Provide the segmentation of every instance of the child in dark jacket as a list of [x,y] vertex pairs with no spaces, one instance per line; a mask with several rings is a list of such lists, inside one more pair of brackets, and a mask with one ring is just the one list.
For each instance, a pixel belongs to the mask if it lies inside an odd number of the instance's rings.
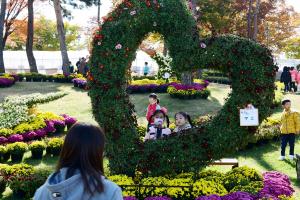
[[283,71],[281,75],[280,81],[283,82],[285,86],[284,91],[286,92],[290,91],[290,85],[291,81],[292,81],[290,72],[289,71],[288,67],[285,66],[283,69]]

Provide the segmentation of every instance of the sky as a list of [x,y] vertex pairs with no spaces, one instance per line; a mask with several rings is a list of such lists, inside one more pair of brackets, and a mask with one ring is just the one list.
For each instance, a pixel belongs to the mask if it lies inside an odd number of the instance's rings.
[[[81,9],[75,9],[71,8],[71,12],[73,17],[74,18],[70,20],[64,19],[74,24],[77,24],[83,27],[87,26],[88,22],[91,17],[96,17],[97,15],[97,8],[98,7],[94,6],[93,7]],[[43,5],[39,5],[37,10],[36,12],[45,16],[50,19],[56,20],[55,19],[54,7],[51,11],[49,8],[49,3],[47,2],[42,4],[45,4]],[[111,0],[101,0],[101,16],[104,16],[111,10],[112,6]],[[300,13],[300,0],[286,0],[287,5],[293,6],[295,10],[296,11]],[[50,11],[45,13],[45,9]]]
[[[79,25],[83,27],[87,26],[88,24],[89,19],[93,17],[97,17],[98,10],[96,6],[92,6],[92,7],[81,9],[76,9],[70,8],[70,9],[73,19],[69,20],[68,19],[64,19],[64,21],[69,21],[70,23]],[[53,4],[49,4],[49,2],[45,2],[43,3],[39,3],[35,12],[37,14],[43,15],[44,16],[49,19],[55,20],[55,14],[53,6]],[[111,10],[112,6],[111,0],[101,0],[100,14],[101,16],[102,17],[108,14],[109,11]],[[51,7],[53,8],[51,10],[50,6]]]

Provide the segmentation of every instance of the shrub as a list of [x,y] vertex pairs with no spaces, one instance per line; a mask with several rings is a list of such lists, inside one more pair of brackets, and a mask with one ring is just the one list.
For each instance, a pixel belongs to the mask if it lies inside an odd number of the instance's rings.
[[35,191],[46,181],[48,176],[51,173],[47,170],[36,170],[31,174],[18,174],[9,178],[8,183],[10,188],[16,196],[30,198],[34,195]]
[[30,151],[31,149],[32,158],[39,159],[41,159],[43,155],[43,151],[46,149],[46,145],[45,142],[41,141],[34,141],[36,142],[32,142],[29,146]]
[[215,170],[203,170],[205,171],[201,171],[198,176],[199,176],[200,179],[202,179],[215,182],[223,185],[225,177],[226,176],[222,173]]
[[255,182],[251,182],[247,185],[239,185],[234,187],[230,192],[235,192],[240,191],[249,193],[253,195],[254,195],[258,194],[261,189],[263,189],[263,182],[261,181],[253,181]]
[[197,181],[193,184],[192,194],[195,198],[201,196],[210,195],[214,194],[223,195],[227,194],[227,190],[225,188],[222,184],[211,181],[208,181],[204,179],[201,179]]
[[147,186],[140,189],[141,196],[144,198],[151,196],[162,196],[167,194],[167,187],[150,187],[153,186],[167,186],[170,180],[164,177],[149,177],[147,178],[142,179],[141,183],[143,186]]
[[14,142],[16,143],[8,144],[7,147],[8,151],[11,155],[11,158],[13,162],[18,162],[22,161],[24,153],[27,151],[28,147],[28,145],[26,143],[22,142]]
[[13,134],[13,130],[11,129],[4,128],[0,129],[0,136],[8,137],[9,136]]
[[262,181],[262,175],[258,173],[255,169],[250,168],[246,166],[242,166],[244,167],[239,167],[234,169],[230,171],[225,174],[224,185],[227,190],[230,191],[235,187],[238,186],[244,186],[248,185],[251,181]]
[[10,154],[7,149],[8,148],[4,146],[0,146],[0,160],[1,162],[5,162],[9,159],[10,155]]
[[54,156],[58,156],[59,155],[64,142],[63,139],[59,138],[53,138],[48,141],[46,149],[48,155],[49,154],[50,154]]
[[113,176],[109,176],[108,179],[116,183],[116,184],[121,186],[122,188],[123,186],[122,194],[123,192],[123,196],[134,196],[135,194],[135,188],[129,187],[125,187],[122,185],[134,185],[134,182],[132,178],[125,175],[115,175]]
[[187,186],[185,187],[168,187],[167,190],[167,195],[173,199],[179,199],[177,200],[184,199],[190,199],[191,197],[190,191],[190,187],[193,182],[191,178],[175,178],[177,179],[173,179],[169,180],[168,184],[166,185],[171,186]]
[[15,176],[18,175],[23,176],[30,175],[34,173],[34,170],[33,166],[27,164],[21,163],[23,164],[16,164],[9,166],[11,165],[1,165],[0,168],[0,175],[4,177],[7,181],[11,176]]
[[137,130],[139,137],[143,138],[145,136],[146,132],[146,127],[142,126],[138,126],[137,129]]

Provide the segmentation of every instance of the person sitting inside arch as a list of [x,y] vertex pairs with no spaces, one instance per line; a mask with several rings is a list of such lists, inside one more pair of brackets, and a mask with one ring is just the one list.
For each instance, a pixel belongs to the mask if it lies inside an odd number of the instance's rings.
[[[151,119],[153,119],[153,123],[151,125],[149,122],[148,127],[149,127],[146,134],[144,138],[144,141],[150,140],[154,140],[166,137],[171,134],[171,130],[169,128],[169,119],[165,112],[162,110],[156,110],[152,116],[151,115]],[[166,124],[166,126],[163,125]]]

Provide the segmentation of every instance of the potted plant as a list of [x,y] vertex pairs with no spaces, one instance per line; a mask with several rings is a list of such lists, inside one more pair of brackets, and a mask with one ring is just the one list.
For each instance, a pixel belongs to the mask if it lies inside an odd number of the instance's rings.
[[26,143],[22,142],[14,142],[16,143],[8,144],[7,147],[9,154],[10,152],[12,162],[21,162],[23,158],[24,154],[27,150],[28,149],[28,145]]
[[46,148],[46,146],[45,142],[41,141],[34,141],[36,142],[32,142],[29,146],[30,152],[31,150],[32,158],[35,159],[42,159],[43,155],[43,152]]
[[47,145],[46,152],[49,155],[58,156],[60,153],[63,143],[63,139],[59,138],[54,138],[50,139]]
[[12,173],[8,180],[8,184],[10,188],[13,192],[14,196],[19,197],[23,199],[31,199],[37,189],[45,182],[47,178],[50,173],[48,170],[38,170],[31,168],[26,168],[22,167],[24,168],[17,169],[13,175]]
[[5,180],[3,176],[0,176],[0,197],[1,195],[5,190],[6,188],[6,185],[7,181]]
[[0,160],[1,162],[5,162],[10,158],[10,154],[7,149],[6,147],[1,145],[0,148]]
[[69,130],[77,121],[77,119],[68,115],[64,114],[60,116],[64,117],[65,125],[67,126],[67,130]]
[[53,120],[54,124],[54,128],[56,129],[55,134],[60,134],[64,132],[66,125],[64,121],[65,120]]

